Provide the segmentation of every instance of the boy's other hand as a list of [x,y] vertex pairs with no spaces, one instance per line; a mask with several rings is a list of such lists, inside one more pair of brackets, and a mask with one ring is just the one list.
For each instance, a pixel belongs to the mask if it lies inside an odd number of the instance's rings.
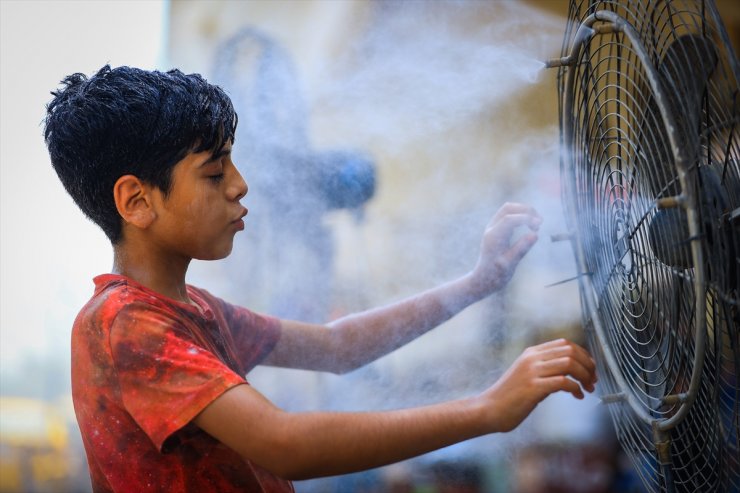
[[487,424],[491,432],[505,432],[514,429],[532,412],[539,402],[552,393],[559,391],[567,391],[580,400],[584,397],[582,388],[589,392],[594,392],[597,379],[595,362],[584,348],[564,339],[559,339],[528,348],[519,356],[499,380],[479,396],[485,409]]
[[[482,297],[502,288],[506,285],[511,278],[519,262],[531,248],[537,240],[537,231],[542,221],[541,216],[529,205],[517,203],[506,203],[500,208],[487,225],[483,237],[478,261],[472,273],[472,282]],[[521,226],[527,227],[530,231],[512,242],[514,231]]]

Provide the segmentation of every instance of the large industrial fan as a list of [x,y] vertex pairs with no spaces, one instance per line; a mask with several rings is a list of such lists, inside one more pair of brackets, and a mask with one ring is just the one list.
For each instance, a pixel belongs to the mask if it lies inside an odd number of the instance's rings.
[[561,173],[564,207],[577,265],[584,320],[590,347],[600,368],[602,399],[610,410],[620,442],[649,491],[684,492],[740,492],[740,339],[740,170],[740,101],[738,62],[714,4],[708,0],[645,0],[601,1],[571,0],[562,57],[547,64],[558,69],[561,140]]

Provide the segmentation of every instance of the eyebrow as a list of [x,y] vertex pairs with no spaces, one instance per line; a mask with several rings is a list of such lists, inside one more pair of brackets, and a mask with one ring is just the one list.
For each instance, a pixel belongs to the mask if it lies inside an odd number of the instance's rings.
[[213,163],[219,159],[231,153],[231,148],[223,148],[212,155],[206,160],[197,167],[202,167]]

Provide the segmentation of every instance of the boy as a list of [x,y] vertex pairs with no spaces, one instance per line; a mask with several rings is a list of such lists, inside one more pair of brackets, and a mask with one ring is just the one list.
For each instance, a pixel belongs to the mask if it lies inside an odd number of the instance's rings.
[[[184,282],[190,259],[221,259],[230,253],[235,233],[243,229],[247,210],[240,203],[248,188],[229,156],[238,119],[227,95],[198,76],[105,66],[89,79],[78,73],[66,78],[46,109],[45,138],[53,165],[65,187],[86,215],[101,226],[113,245],[113,273],[95,277],[95,293],[76,318],[72,334],[72,391],[95,492],[229,492],[292,491],[290,480],[353,472],[405,459],[477,436],[514,429],[549,393],[564,390],[582,399],[581,386],[592,393],[596,379],[594,362],[582,348],[562,339],[527,349],[493,386],[475,397],[412,409],[364,413],[288,413],[277,408],[246,382],[245,375],[258,363],[339,373],[350,371],[400,347],[506,284],[519,260],[533,245],[541,218],[528,206],[507,203],[496,213],[485,231],[477,266],[462,278],[385,307],[345,317],[325,326],[270,318],[230,304]],[[527,225],[532,231],[510,246],[512,230]]]

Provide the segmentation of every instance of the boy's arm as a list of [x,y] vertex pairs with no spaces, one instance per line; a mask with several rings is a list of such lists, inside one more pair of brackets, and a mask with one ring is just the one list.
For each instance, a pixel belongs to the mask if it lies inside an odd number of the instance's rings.
[[[390,305],[340,318],[327,326],[283,320],[281,339],[264,362],[269,365],[344,373],[360,367],[402,346],[444,322],[468,306],[506,285],[522,257],[526,254],[537,239],[536,232],[541,220],[532,207],[521,204],[510,203],[502,206],[487,225],[482,241],[478,262],[472,271],[461,278]],[[531,231],[511,244],[511,236],[518,226],[527,226]]]
[[579,383],[589,392],[593,391],[596,379],[594,362],[583,348],[564,340],[556,340],[527,349],[495,384],[478,396],[424,407],[394,411],[359,413],[336,413],[332,412],[290,413],[281,410],[248,385],[236,386],[221,395],[194,419],[195,424],[242,456],[279,476],[289,479],[301,479],[354,472],[406,459],[477,436],[514,429],[548,394],[561,390],[569,392],[579,399],[583,397]]

